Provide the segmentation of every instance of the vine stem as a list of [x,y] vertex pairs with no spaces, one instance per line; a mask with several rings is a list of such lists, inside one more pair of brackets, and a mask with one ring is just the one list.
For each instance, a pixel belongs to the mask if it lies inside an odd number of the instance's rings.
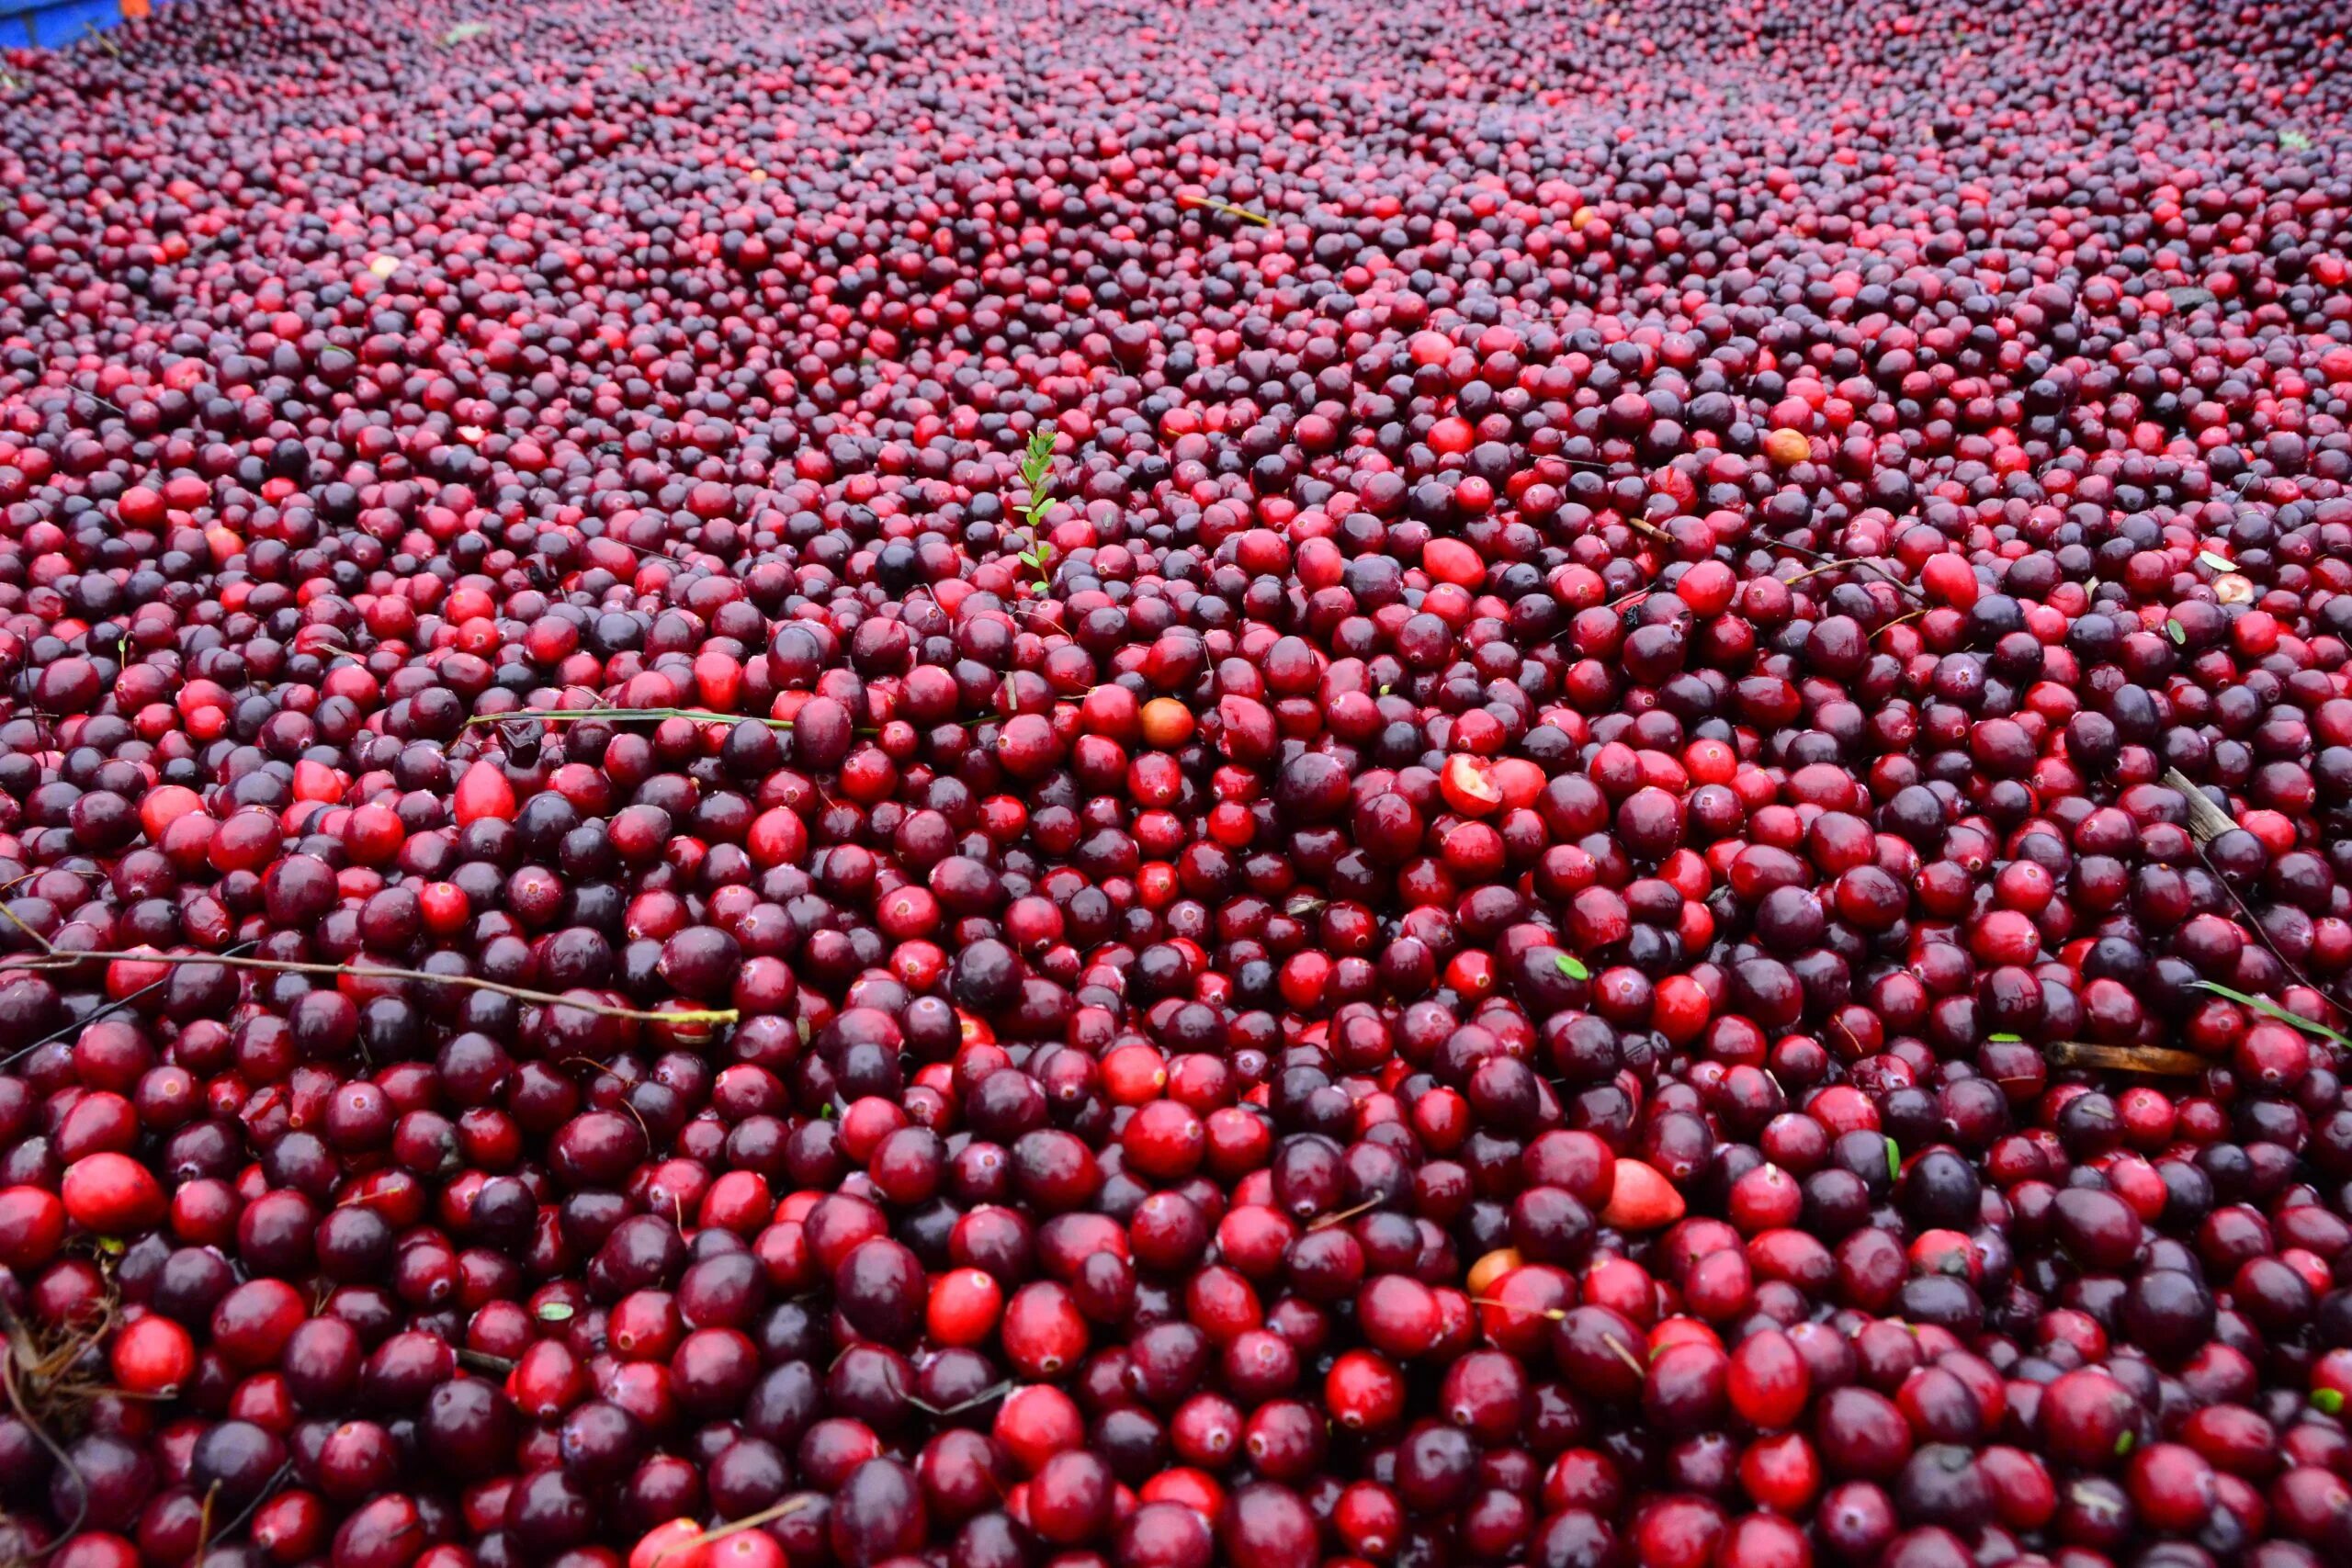
[[20,1361],[30,1373],[43,1359],[34,1353],[28,1335],[5,1299],[0,1299],[0,1391],[21,1424],[27,1427],[72,1480],[77,1502],[72,1521],[46,1545],[31,1553],[28,1562],[39,1562],[77,1533],[88,1512],[89,1483],[70,1452],[47,1429],[28,1404],[17,1379]]
[[2212,1063],[2192,1053],[2160,1047],[2118,1046],[2070,1041],[2052,1042],[2044,1047],[2044,1057],[2052,1066],[2143,1073],[2156,1076],[2189,1076],[2204,1072]]
[[1179,206],[1209,209],[1266,227],[1273,227],[1273,220],[1266,216],[1214,197],[1181,195],[1176,198]]
[[1896,576],[1876,560],[1862,558],[1841,559],[1814,549],[1781,540],[1766,540],[1763,547],[1789,552],[1825,565],[1837,564],[1874,572],[1894,586],[1897,590],[1925,606],[1925,595],[1919,587]]
[[263,972],[417,982],[485,991],[539,1005],[566,1008],[601,1017],[662,1024],[729,1024],[740,1019],[738,1009],[692,1010],[664,1012],[622,1007],[524,988],[474,976],[447,976],[409,969],[362,967],[209,953],[159,953],[131,951],[51,952],[30,957],[13,954],[0,957],[0,971],[11,967],[41,971],[67,968],[85,963],[126,963],[175,965],[209,964]]
[[[2189,828],[2192,845],[2203,864],[2236,907],[2246,925],[2296,982],[2312,991],[2322,1005],[2341,1017],[2345,1010],[2282,952],[2234,886],[2212,861],[2207,847],[2212,840],[2239,826],[2233,815],[2214,805],[2197,784],[2177,768],[2168,768],[2160,780],[2183,796],[2189,809]],[[2341,1043],[2342,1037],[2328,1030],[2328,1033]]]
[[1346,1222],[1378,1206],[1383,1200],[1377,1196],[1348,1208],[1318,1216],[1306,1226],[1311,1231],[1322,1230]]
[[1783,581],[1792,585],[1831,571],[1875,564],[1861,558],[1845,558],[1824,562],[1807,569]]
[[1468,1298],[1471,1304],[1541,1317],[1553,1322],[1564,1321],[1567,1314],[1566,1310],[1556,1307],[1544,1307],[1514,1303],[1492,1297],[1473,1296]]
[[674,1542],[663,1548],[653,1559],[654,1568],[673,1552],[696,1550],[724,1538],[753,1529],[800,1511],[812,1505],[813,1498],[807,1493],[784,1500],[752,1515],[707,1529],[684,1540]]
[[750,722],[786,730],[793,728],[793,720],[675,707],[639,709],[601,707],[589,709],[522,709],[495,714],[475,716],[465,720],[466,727],[499,723],[510,720],[538,720],[554,723],[577,722],[594,719],[618,721],[684,719],[691,721],[730,724]]

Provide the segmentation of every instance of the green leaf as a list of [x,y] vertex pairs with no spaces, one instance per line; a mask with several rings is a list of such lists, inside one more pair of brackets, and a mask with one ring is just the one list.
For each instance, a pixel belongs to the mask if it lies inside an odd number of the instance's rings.
[[1024,480],[1034,491],[1049,472],[1056,435],[1050,426],[1040,426],[1033,432],[1023,454],[1021,469]]
[[1901,1156],[1899,1145],[1894,1138],[1888,1136],[1885,1140],[1885,1147],[1889,1178],[1891,1181],[1898,1180],[1901,1173]]
[[[1021,476],[1031,495],[1020,509],[1024,522],[1034,530],[1052,505],[1052,498],[1049,479],[1055,433],[1050,426],[1042,426],[1032,432],[1020,466]],[[1030,562],[1043,573],[1042,562]]]
[[2312,1392],[2309,1398],[2312,1405],[2322,1413],[2330,1416],[2336,1416],[2345,1409],[2346,1398],[2342,1392],[2333,1388],[2322,1388]]
[[2022,1043],[2022,1037],[2018,1034],[2007,1032],[1996,1032],[1988,1036],[1988,1041],[1992,1043]]
[[451,46],[467,41],[490,31],[492,24],[479,20],[458,21],[443,35],[441,41],[444,46]]
[[2310,138],[2299,130],[2290,128],[2282,128],[2277,132],[2278,141],[2282,147],[2294,151],[2308,151],[2312,145]]
[[2235,570],[2234,563],[2214,551],[2209,549],[2199,551],[2198,558],[2200,563],[2218,572],[2231,572]]
[[2119,1457],[2128,1455],[2135,1445],[2135,1436],[2128,1430],[2119,1435],[2114,1446],[2114,1452]]
[[540,1321],[550,1323],[562,1323],[575,1316],[574,1309],[569,1304],[560,1302],[551,1302],[542,1304],[537,1310],[537,1314]]
[[1570,954],[1562,953],[1556,961],[1560,973],[1573,980],[1583,981],[1589,979],[1589,970],[1582,962]]
[[2195,987],[2254,1010],[2284,1023],[2325,1039],[2340,1046],[2352,1050],[2352,1039],[2324,1025],[2294,1014],[2276,1002],[2243,992],[2212,981],[2201,979],[2194,983]]
[[2177,645],[2185,645],[2186,637],[2185,626],[2176,619],[2168,619],[2165,625],[2168,636]]

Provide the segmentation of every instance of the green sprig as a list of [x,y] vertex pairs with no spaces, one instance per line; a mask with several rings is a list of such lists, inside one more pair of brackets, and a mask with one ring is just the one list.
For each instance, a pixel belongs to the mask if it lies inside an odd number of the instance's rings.
[[1049,566],[1053,554],[1051,546],[1037,536],[1038,527],[1053,502],[1050,470],[1055,437],[1051,425],[1041,425],[1033,431],[1023,457],[1019,473],[1028,491],[1028,499],[1021,510],[1028,533],[1023,542],[1026,547],[1015,558],[1036,572],[1038,592],[1042,596],[1051,591]]

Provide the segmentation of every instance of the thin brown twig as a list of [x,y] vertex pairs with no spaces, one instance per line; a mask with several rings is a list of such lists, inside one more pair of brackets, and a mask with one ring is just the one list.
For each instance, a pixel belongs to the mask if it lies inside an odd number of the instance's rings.
[[554,723],[577,722],[592,719],[619,721],[682,719],[696,722],[736,724],[748,721],[788,731],[794,721],[750,715],[724,714],[709,710],[677,708],[632,709],[599,707],[588,709],[524,709],[472,716],[465,721],[466,727],[515,720],[537,720]]
[[1209,209],[1266,227],[1273,227],[1273,219],[1214,197],[1180,195],[1176,198],[1178,205],[1190,208]]
[[122,417],[129,418],[128,411],[108,400],[99,395],[81,388],[69,386],[68,389],[77,395],[95,402]]
[[809,1506],[814,1500],[813,1495],[802,1494],[741,1518],[704,1530],[685,1540],[670,1543],[654,1556],[650,1568],[659,1568],[659,1564],[673,1552],[696,1549],[717,1540],[765,1524]]
[[2177,768],[2166,768],[2160,780],[2185,798],[2188,809],[2190,833],[2200,846],[2238,826],[2228,813],[2213,804],[2201,789]]
[[342,965],[204,953],[176,954],[126,951],[89,951],[26,959],[16,955],[0,956],[0,973],[10,967],[40,971],[74,967],[85,963],[124,963],[187,965],[208,964],[262,972],[401,981],[481,990],[539,1005],[567,1008],[594,1015],[641,1022],[674,1024],[724,1024],[736,1022],[741,1015],[735,1009],[694,1010],[662,1012],[622,1007],[524,988],[476,976],[435,975],[415,970]]
[[1646,1369],[1627,1346],[1614,1334],[1604,1337],[1605,1345],[1638,1377],[1646,1377]]
[[38,1561],[49,1555],[55,1547],[78,1534],[88,1509],[88,1483],[71,1455],[30,1412],[17,1382],[13,1353],[0,1357],[0,1386],[16,1416],[50,1454],[71,1480],[76,1499],[74,1516],[49,1543],[32,1552],[28,1561]]
[[1844,558],[1830,559],[1807,569],[1784,581],[1791,585],[1833,570],[1869,566],[1874,564],[1865,558]]
[[2043,1049],[2044,1057],[2054,1066],[2144,1073],[2160,1076],[2190,1076],[2201,1073],[2213,1064],[2194,1053],[2158,1047],[2105,1045],[2084,1042],[2062,1041],[2050,1043]]
[[2177,768],[2168,768],[2161,777],[2164,783],[2184,796],[2190,816],[2189,833],[2193,849],[2209,873],[2232,901],[2248,927],[2264,946],[2297,983],[2312,991],[2327,1008],[2342,1016],[2345,1010],[2279,949],[2262,922],[2211,858],[2207,846],[2211,840],[2237,828],[2235,820],[2211,801],[2199,787]]
[[1006,1380],[955,1404],[944,1407],[936,1407],[911,1396],[907,1396],[907,1402],[936,1419],[949,1417],[965,1413],[1003,1396],[1018,1385],[1014,1380]]
[[1781,540],[1764,540],[1764,547],[1790,552],[1824,565],[1834,563],[1851,564],[1859,569],[1875,571],[1903,592],[1917,601],[1925,604],[1925,595],[1918,587],[1896,576],[1875,561],[1865,559],[1845,562],[1826,553]]
[[[4,902],[0,902],[0,914],[33,942],[44,954],[52,954],[57,951],[51,942],[28,924]],[[8,889],[0,887],[0,895]],[[17,885],[12,882],[8,886],[12,887]]]
[[216,1478],[207,1488],[200,1506],[198,1529],[195,1550],[189,1561],[195,1563],[202,1563],[211,1537],[213,1507],[220,1487],[220,1482]]
[[[658,1143],[641,1112],[625,1093],[617,1099],[617,1105],[638,1123],[650,1149]],[[579,1064],[588,1066],[598,1074],[611,1076],[612,1069],[609,1064],[600,1063],[590,1057],[575,1054],[558,1062],[558,1066]],[[678,1226],[683,1235],[685,1227],[681,1211]]]
[[1378,1206],[1381,1200],[1374,1196],[1349,1208],[1317,1216],[1307,1227],[1310,1231],[1325,1229],[1332,1225],[1342,1224]]
[[1472,1305],[1490,1307],[1498,1310],[1540,1316],[1554,1322],[1564,1321],[1567,1314],[1565,1309],[1555,1307],[1540,1307],[1512,1303],[1494,1298],[1473,1296],[1468,1298]]
[[[72,1404],[104,1391],[83,1381],[67,1381],[64,1376],[85,1349],[104,1334],[113,1319],[113,1302],[107,1302],[100,1321],[93,1327],[70,1333],[62,1342],[43,1351],[5,1299],[0,1297],[0,1389],[16,1416],[71,1479],[77,1497],[74,1517],[48,1544],[31,1553],[29,1561],[38,1561],[77,1534],[89,1508],[88,1481],[68,1450],[49,1429],[47,1420],[55,1416],[58,1404]],[[20,1373],[37,1382],[31,1397],[18,1380]]]
[[231,1537],[272,1496],[293,1477],[292,1461],[288,1461],[278,1468],[265,1484],[220,1531],[224,1538]]
[[[85,1017],[61,1026],[44,1037],[0,1059],[0,1068],[4,1068],[47,1045],[60,1042],[69,1035],[77,1033],[90,1024],[136,1004],[142,998],[169,983],[167,978],[158,980],[106,1005]],[[257,945],[254,940],[237,943],[226,952],[228,956]]]

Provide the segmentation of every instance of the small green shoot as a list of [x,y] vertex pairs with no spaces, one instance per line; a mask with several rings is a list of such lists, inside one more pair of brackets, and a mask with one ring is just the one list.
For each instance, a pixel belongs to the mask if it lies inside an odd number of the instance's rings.
[[2135,1438],[2133,1433],[2128,1430],[2120,1434],[2114,1444],[2114,1451],[2117,1457],[2123,1457],[2129,1454],[2135,1445]]
[[480,20],[468,20],[456,23],[442,36],[441,42],[446,47],[451,47],[467,41],[491,31],[491,23]]
[[1989,1043],[2022,1043],[2022,1037],[2018,1034],[2007,1032],[1995,1032],[1988,1036]]
[[1041,425],[1032,433],[1019,471],[1030,495],[1021,511],[1029,533],[1016,558],[1036,572],[1039,595],[1050,593],[1051,582],[1048,569],[1053,554],[1051,546],[1036,536],[1039,525],[1052,503],[1050,471],[1055,436],[1051,425]]
[[1589,979],[1589,969],[1581,961],[1572,955],[1562,953],[1556,961],[1560,972],[1568,978],[1578,981],[1584,981]]
[[2291,151],[2308,151],[2312,145],[2310,138],[2299,130],[2290,128],[2281,128],[2276,135],[2280,146]]
[[2166,633],[2177,645],[2185,645],[2186,632],[2184,626],[2176,619],[2167,619],[2165,626]]
[[1901,1172],[1901,1156],[1899,1145],[1894,1138],[1888,1136],[1885,1140],[1885,1151],[1890,1181],[1899,1180]]
[[2196,987],[2205,990],[2307,1032],[2319,1036],[2347,1049],[2352,1049],[2352,1039],[2327,1026],[2293,1013],[2273,1001],[2240,991],[2213,981],[2200,979],[2195,983]]

